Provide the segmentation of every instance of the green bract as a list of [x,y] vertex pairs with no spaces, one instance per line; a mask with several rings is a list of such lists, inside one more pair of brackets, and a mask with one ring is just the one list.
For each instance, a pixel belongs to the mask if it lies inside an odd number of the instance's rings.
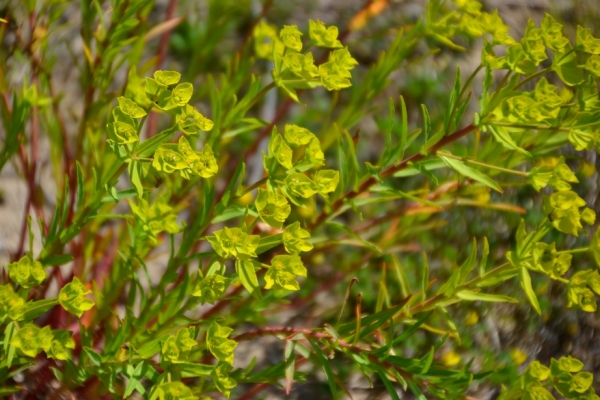
[[305,175],[301,173],[293,173],[288,175],[285,181],[287,187],[292,194],[299,197],[308,198],[314,195],[317,191],[317,185],[310,178]]
[[222,361],[232,366],[233,364],[234,356],[233,352],[238,343],[233,340],[227,339],[227,338],[233,330],[228,327],[220,326],[217,322],[213,322],[210,326],[207,333],[206,342],[207,349],[220,361]]
[[71,313],[81,317],[85,311],[89,310],[96,304],[91,300],[85,297],[93,291],[87,290],[77,277],[74,277],[72,281],[64,286],[60,291],[58,296],[58,300],[61,306],[66,310]]
[[307,277],[307,271],[298,255],[294,254],[292,255],[282,255],[276,256],[272,259],[270,268],[268,270],[265,276],[265,288],[269,289],[273,287],[276,289],[299,290],[300,288],[295,276]]
[[342,68],[337,62],[331,61],[326,63],[319,66],[319,72],[322,84],[328,90],[338,90],[352,86],[349,79],[350,73],[344,68]]
[[176,71],[167,71],[159,70],[153,73],[154,80],[160,85],[168,86],[177,84],[181,78],[181,74]]
[[310,238],[310,233],[300,227],[300,222],[295,222],[292,224],[287,226],[284,230],[283,236],[283,240],[284,246],[287,252],[292,254],[296,253],[305,252],[309,251],[313,249],[313,245],[304,239]]
[[186,82],[179,84],[173,89],[166,105],[164,105],[163,109],[168,110],[172,109],[176,107],[185,107],[192,96],[193,92],[193,88],[192,84]]
[[298,53],[289,53],[284,56],[284,64],[293,74],[306,80],[310,80],[320,75],[317,68],[314,64],[314,61],[312,53],[309,53],[305,55]]
[[286,219],[291,212],[291,208],[286,199],[283,195],[263,189],[258,189],[258,194],[255,201],[256,209],[261,219],[266,223],[276,228],[281,228]]
[[38,285],[46,279],[46,273],[42,265],[39,261],[33,261],[29,255],[24,255],[19,261],[6,265],[9,271],[9,275],[12,280],[24,288],[28,289]]
[[299,53],[302,49],[302,43],[301,39],[302,33],[298,30],[297,26],[293,25],[290,26],[284,25],[280,32],[280,37],[285,46]]
[[146,111],[139,106],[133,101],[122,96],[117,98],[120,110],[124,113],[134,118],[142,118],[147,114]]
[[[201,304],[207,303],[212,304],[221,297],[229,285],[230,281],[229,279],[217,274],[209,275],[201,279],[201,281],[197,283],[192,294],[192,295],[200,298]],[[221,253],[218,255],[226,254],[221,246],[217,242],[216,246],[220,248]]]
[[293,167],[292,158],[293,154],[291,148],[287,145],[283,139],[280,134],[276,134],[272,139],[269,144],[269,156],[274,156],[280,165],[287,169],[291,169]]
[[205,132],[209,131],[213,128],[214,124],[211,120],[205,117],[191,105],[187,104],[182,109],[182,113],[177,115],[177,124],[179,129],[185,134],[190,135],[198,134],[199,131],[203,131]]
[[231,228],[225,227],[224,229],[213,232],[214,236],[208,236],[207,239],[217,254],[223,258],[234,257],[242,259],[246,259],[257,256],[255,252],[259,242],[260,236],[256,235],[250,235],[238,228]]
[[310,140],[310,141],[306,149],[305,160],[314,166],[319,166],[323,165],[325,160],[323,152],[320,145],[320,141],[315,137]]
[[286,142],[292,147],[297,147],[302,145],[306,145],[316,136],[311,132],[305,128],[300,127],[296,125],[286,124],[285,127],[284,134]]
[[550,15],[546,14],[541,24],[543,38],[546,46],[551,49],[555,51],[561,51],[570,44],[569,40],[562,34],[563,25],[559,23]]
[[133,125],[125,122],[120,121],[116,121],[113,123],[108,124],[108,129],[113,132],[117,143],[120,144],[134,143],[140,140],[137,132]]
[[335,191],[339,182],[339,172],[332,170],[320,170],[315,174],[314,179],[314,183],[316,184],[316,188],[319,194],[324,195],[331,192]]
[[310,19],[309,24],[309,35],[313,44],[318,46],[330,48],[337,48],[342,47],[341,41],[337,40],[338,34],[338,29],[336,26],[332,26],[326,27],[322,21],[318,20],[316,22]]

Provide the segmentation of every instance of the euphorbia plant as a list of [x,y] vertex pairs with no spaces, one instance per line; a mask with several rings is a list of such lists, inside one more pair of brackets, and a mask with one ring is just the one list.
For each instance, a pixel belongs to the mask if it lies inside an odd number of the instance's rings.
[[[575,256],[600,263],[600,234],[591,235],[581,247],[565,246],[563,236],[586,237],[597,216],[580,191],[579,152],[598,148],[600,43],[589,30],[578,26],[574,42],[565,37],[562,25],[547,14],[538,26],[530,20],[521,39],[514,39],[497,12],[484,12],[477,0],[431,1],[423,19],[403,28],[375,64],[360,66],[347,39],[350,31],[312,19],[304,26],[266,23],[269,1],[234,55],[225,60],[219,77],[161,69],[166,43],[160,45],[157,59],[143,64],[144,42],[160,33],[167,44],[173,20],[152,30],[147,20],[152,4],[146,1],[116,0],[108,12],[98,3],[81,5],[83,60],[78,64],[84,98],[74,133],[64,119],[64,105],[54,89],[53,34],[39,38],[41,27],[58,27],[62,8],[54,0],[14,6],[28,15],[29,38],[18,35],[14,54],[2,54],[2,76],[10,74],[17,54],[31,68],[32,80],[20,89],[0,79],[4,133],[0,167],[11,161],[20,168],[30,191],[19,245],[6,269],[0,289],[0,366],[1,394],[23,399],[44,389],[54,396],[173,399],[236,397],[249,400],[270,387],[282,386],[286,394],[321,368],[333,399],[352,394],[347,382],[356,373],[374,386],[378,381],[395,400],[408,390],[418,398],[464,398],[474,381],[500,385],[502,399],[551,399],[559,395],[574,399],[596,399],[592,375],[578,359],[568,356],[532,362],[518,375],[493,374],[507,364],[452,366],[441,354],[470,333],[455,316],[463,308],[508,303],[549,315],[536,281],[560,285],[565,312],[596,312],[600,277],[597,269],[572,266]],[[481,61],[464,79],[458,69],[451,90],[435,108],[420,105],[420,124],[401,92],[381,104],[392,75],[406,61],[417,62],[417,49],[422,45],[462,51],[464,39],[483,41]],[[492,229],[448,258],[433,251],[413,251],[415,242],[426,250],[440,212],[461,216],[459,207],[503,213],[528,214],[512,221],[512,243],[504,245]],[[270,365],[256,359],[237,362],[246,342],[268,336],[282,340],[280,359]],[[50,217],[39,178],[40,137],[47,138],[58,196]],[[383,144],[380,152],[354,129],[363,121],[375,117]],[[372,0],[351,21],[355,33],[387,5]],[[283,97],[271,122],[259,118],[266,96],[276,92]],[[534,199],[524,210],[513,194],[526,193]],[[228,28],[214,19],[215,38]],[[329,295],[320,309],[313,307],[321,295]],[[288,322],[282,318],[291,311],[300,321]],[[28,209],[37,214],[37,234]],[[470,91],[481,81],[477,100]],[[256,77],[268,65],[270,76]],[[119,87],[117,72],[128,77]],[[469,349],[475,360],[482,348]],[[297,102],[296,115],[287,112]]]

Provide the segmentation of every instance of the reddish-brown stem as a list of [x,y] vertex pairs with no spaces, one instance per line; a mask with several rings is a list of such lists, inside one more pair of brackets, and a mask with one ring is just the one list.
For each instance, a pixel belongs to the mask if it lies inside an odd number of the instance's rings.
[[[418,152],[398,163],[391,166],[384,170],[379,174],[382,179],[388,178],[397,172],[406,168],[409,163],[419,161],[428,155],[433,154],[442,147],[457,140],[476,129],[477,128],[471,124],[445,137],[428,149],[426,153]],[[338,211],[343,205],[346,199],[350,200],[363,193],[367,192],[370,187],[377,183],[377,180],[373,175],[360,184],[356,190],[350,190],[342,197],[337,200],[332,206],[329,212],[323,211],[313,223],[309,224],[309,230],[317,228],[325,222],[330,216]]]

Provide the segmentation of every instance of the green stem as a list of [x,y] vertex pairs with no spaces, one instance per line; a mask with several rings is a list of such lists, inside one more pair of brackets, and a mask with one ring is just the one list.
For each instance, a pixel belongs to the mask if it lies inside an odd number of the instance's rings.
[[265,177],[261,179],[253,184],[242,190],[241,194],[237,198],[241,197],[246,194],[257,188],[261,186],[267,182],[269,177]]
[[514,88],[515,91],[527,83],[535,79],[540,76],[552,71],[552,70],[551,66],[547,68],[543,69],[531,75],[522,81],[517,84]]
[[254,97],[250,102],[248,109],[255,105],[258,101],[264,97],[267,92],[276,86],[275,82],[271,82],[257,93]]
[[584,247],[584,248],[573,249],[567,250],[559,251],[555,254],[568,254],[583,253],[587,252],[591,249],[588,247]]
[[545,130],[554,131],[566,131],[566,132],[570,131],[570,128],[549,126],[538,125],[516,124],[500,122],[501,121],[492,121],[487,123],[490,125],[495,126],[511,127],[513,128],[526,129]]

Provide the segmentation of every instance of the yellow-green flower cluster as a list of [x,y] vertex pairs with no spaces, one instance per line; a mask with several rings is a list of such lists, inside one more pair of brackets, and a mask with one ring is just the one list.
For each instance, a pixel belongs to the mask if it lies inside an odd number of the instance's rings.
[[64,361],[70,358],[69,349],[75,349],[75,343],[71,336],[72,332],[64,330],[58,330],[52,331],[49,325],[41,329],[34,324],[28,323],[21,328],[11,340],[10,344],[20,350],[20,352],[29,357],[34,357],[42,350],[51,358]]
[[539,191],[548,185],[555,190],[567,190],[571,189],[570,183],[577,183],[579,182],[575,175],[566,164],[563,157],[544,160],[543,164],[537,167],[533,168],[529,174],[529,179],[533,187],[538,191]]
[[514,380],[509,389],[504,388],[498,400],[514,400],[518,399],[537,400],[555,400],[554,396],[549,389],[553,389],[566,399],[589,399],[596,400],[599,398],[595,393],[593,386],[593,374],[582,370],[584,365],[581,361],[570,356],[566,356],[558,360],[551,358],[550,367],[543,365],[538,361],[535,361],[530,364],[518,380]]
[[15,321],[19,321],[23,319],[25,308],[25,300],[16,293],[14,291],[12,285],[8,284],[6,285],[0,285],[0,323],[4,323],[8,319]]
[[554,279],[562,277],[568,270],[571,264],[572,255],[564,253],[560,254],[557,254],[555,243],[549,244],[538,242],[534,247],[533,252],[534,268],[544,273]]
[[177,335],[170,335],[163,345],[161,351],[162,360],[173,364],[185,362],[188,358],[190,352],[192,348],[198,345],[198,344],[192,337],[194,330],[193,328],[183,328],[178,330]]
[[38,285],[44,281],[46,277],[46,273],[42,265],[39,261],[34,261],[29,255],[25,255],[19,261],[6,265],[9,271],[9,275],[12,280],[24,288],[28,289]]
[[201,279],[196,285],[192,294],[193,296],[201,298],[200,299],[201,304],[207,303],[212,304],[221,297],[229,285],[230,279],[218,274],[212,274]]
[[151,240],[156,243],[158,234],[162,232],[166,232],[170,234],[174,234],[179,232],[181,228],[177,223],[177,215],[167,203],[165,198],[161,197],[156,202],[151,205],[144,199],[138,199],[137,204],[130,202],[130,206],[134,214],[141,225],[142,229]]
[[558,117],[562,105],[572,100],[572,94],[567,88],[559,92],[557,87],[549,83],[545,77],[539,80],[535,89],[531,92],[519,92],[519,94],[508,98],[498,108],[494,110],[494,116],[496,120],[511,123],[521,123],[526,120],[529,123],[549,123]]
[[233,257],[241,259],[248,259],[257,256],[255,252],[259,242],[260,236],[256,235],[249,235],[240,228],[231,228],[225,227],[224,229],[216,231],[212,234],[215,236],[208,236],[207,239],[219,256],[224,258]]
[[590,225],[594,224],[596,217],[595,212],[587,207],[580,211],[580,208],[586,205],[585,201],[578,196],[573,190],[560,190],[548,197],[544,197],[544,212],[549,215],[553,226],[560,231],[578,236],[578,232],[583,228],[582,221]]
[[275,43],[282,43],[278,36],[276,27],[262,20],[254,27],[253,34],[254,49],[255,53],[258,58],[267,59],[271,60],[273,57],[273,51]]
[[233,365],[234,355],[233,351],[237,346],[237,342],[227,338],[233,330],[231,328],[219,325],[217,322],[213,322],[209,328],[207,333],[206,344],[207,348],[218,360],[226,363],[231,366]]
[[266,25],[259,25],[254,32],[256,56],[263,57],[267,48],[272,48],[275,70],[271,72],[276,85],[288,93],[294,100],[298,101],[296,89],[310,89],[321,85],[328,90],[339,90],[351,86],[351,71],[358,63],[350,54],[347,48],[342,48],[342,44],[338,39],[338,29],[334,26],[327,27],[319,20],[309,22],[309,35],[312,45],[334,49],[329,55],[328,61],[316,67],[312,52],[301,53],[303,47],[302,34],[295,25],[285,26],[280,30],[279,38],[274,38],[271,28]]
[[595,312],[597,308],[594,292],[595,293],[600,295],[600,274],[594,270],[586,270],[578,272],[572,276],[569,282],[567,291],[568,307],[576,307],[588,312]]
[[58,300],[61,306],[67,311],[80,317],[82,316],[84,312],[92,308],[96,304],[91,300],[85,297],[93,292],[87,289],[80,281],[77,277],[74,277],[72,281],[64,286],[60,291],[58,296]]
[[307,271],[298,255],[294,254],[290,255],[282,255],[276,256],[272,259],[270,267],[265,275],[266,289],[273,287],[276,289],[299,290],[299,285],[296,280],[296,276],[307,277]]
[[177,170],[186,180],[196,176],[204,178],[209,178],[215,175],[218,171],[217,163],[210,145],[205,145],[202,151],[194,151],[186,138],[182,136],[177,144],[161,144],[157,149],[154,155],[152,165],[156,170],[171,173]]

